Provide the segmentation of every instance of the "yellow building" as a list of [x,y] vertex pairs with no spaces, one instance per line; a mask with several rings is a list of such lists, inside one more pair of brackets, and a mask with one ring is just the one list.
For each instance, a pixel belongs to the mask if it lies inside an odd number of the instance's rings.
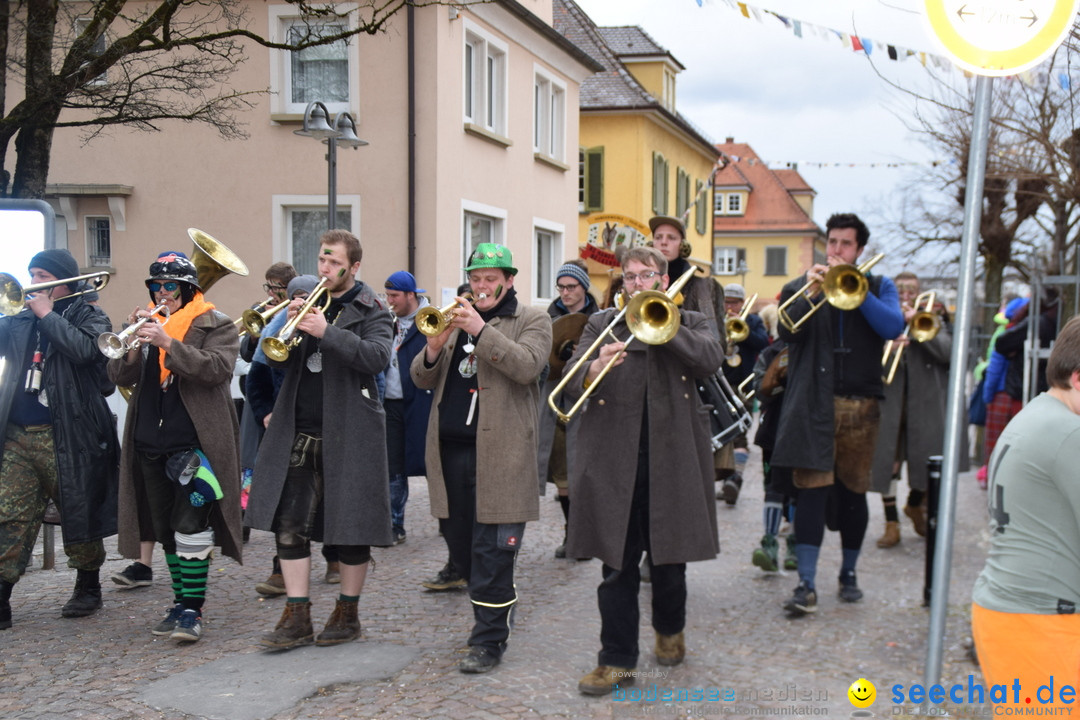
[[613,244],[617,238],[633,245],[645,241],[647,232],[638,235],[631,222],[624,232],[613,232],[606,238],[602,228],[614,226],[613,218],[621,216],[644,226],[654,214],[683,217],[692,251],[690,256],[709,265],[712,249],[709,180],[720,154],[710,141],[676,110],[676,75],[685,68],[638,26],[598,28],[572,0],[553,0],[554,27],[606,69],[583,80],[580,97],[579,202],[579,239],[597,289],[606,288],[609,269],[615,265]]
[[825,263],[825,245],[823,233],[812,219],[814,191],[795,169],[772,170],[763,163],[749,145],[727,137],[725,143],[716,146],[724,157],[725,166],[715,174],[713,193],[713,271],[722,283],[738,282],[745,286],[748,295],[759,293],[758,308],[773,301],[785,283],[804,272],[815,262]]

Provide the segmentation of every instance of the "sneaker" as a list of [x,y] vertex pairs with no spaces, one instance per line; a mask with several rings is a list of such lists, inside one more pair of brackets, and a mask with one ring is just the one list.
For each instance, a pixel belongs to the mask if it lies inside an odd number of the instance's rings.
[[723,499],[728,506],[735,506],[737,502],[742,483],[742,477],[737,473],[723,480],[721,492]]
[[325,582],[328,584],[338,584],[341,582],[340,571],[340,565],[338,561],[331,561],[327,563],[325,578]]
[[802,581],[795,589],[792,597],[783,603],[783,609],[789,613],[792,617],[798,617],[810,613],[816,612],[817,604],[816,591],[808,586],[806,582]]
[[767,572],[774,572],[778,570],[778,544],[775,536],[767,534],[762,537],[760,546],[753,551],[752,560],[752,564]]
[[858,588],[855,571],[851,571],[842,571],[839,577],[839,596],[842,601],[852,603],[862,600],[863,592]]
[[983,465],[977,470],[976,479],[978,484],[981,489],[986,490],[988,483],[988,475],[987,466]]
[[501,658],[494,654],[493,650],[480,646],[472,646],[468,654],[459,664],[459,668],[460,672],[470,674],[486,673],[495,667],[501,662]]
[[578,686],[579,691],[584,694],[597,696],[610,694],[615,687],[632,685],[635,681],[632,668],[628,668],[600,665],[580,680]]
[[785,535],[786,548],[784,562],[784,570],[797,570],[798,566],[798,558],[795,550],[796,544],[795,534],[792,532]]
[[170,636],[170,639],[184,642],[195,642],[199,640],[201,636],[201,616],[198,611],[191,609],[184,609],[176,626]]
[[167,612],[164,619],[157,624],[151,631],[153,635],[170,635],[176,628],[185,609],[182,604],[178,603]]
[[393,531],[393,545],[399,545],[405,543],[407,538],[406,531],[403,529],[395,528]]
[[255,587],[256,591],[262,595],[270,597],[283,595],[287,592],[283,578],[283,575],[279,572],[275,572],[268,577],[267,580],[257,583]]
[[435,577],[430,580],[422,582],[422,586],[430,590],[437,591],[443,591],[463,588],[467,587],[467,581],[461,577],[453,566],[451,562],[447,562],[447,564],[439,571]]
[[120,586],[120,589],[131,589],[148,586],[152,585],[153,574],[151,568],[137,561],[132,563],[122,571],[112,574],[111,578],[113,582]]

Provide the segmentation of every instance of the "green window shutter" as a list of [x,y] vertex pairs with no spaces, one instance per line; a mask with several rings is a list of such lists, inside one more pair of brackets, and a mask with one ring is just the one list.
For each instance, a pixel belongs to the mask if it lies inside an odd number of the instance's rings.
[[705,182],[698,180],[695,186],[695,203],[696,221],[695,225],[696,229],[699,234],[705,234],[708,229],[707,221],[708,194],[705,188]]
[[662,172],[662,159],[659,153],[653,152],[653,159],[652,186],[652,210],[655,215],[663,214],[661,208],[660,191],[663,183]]
[[663,180],[662,187],[661,214],[665,215],[669,215],[669,162],[665,159],[661,158],[662,168],[662,176]]
[[681,218],[687,206],[687,199],[686,184],[687,176],[685,172],[682,168],[677,168],[676,204],[675,215]]
[[595,212],[603,210],[603,160],[604,148],[602,146],[586,149],[585,154],[585,212]]

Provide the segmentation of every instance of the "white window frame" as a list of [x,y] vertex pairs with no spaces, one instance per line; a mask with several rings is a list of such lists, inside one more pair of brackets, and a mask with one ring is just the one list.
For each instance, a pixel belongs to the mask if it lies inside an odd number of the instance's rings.
[[[272,113],[295,115],[304,113],[307,103],[291,103],[291,52],[286,50],[270,49],[270,84]],[[332,115],[342,111],[351,111],[360,122],[359,109],[360,85],[359,78],[360,56],[357,35],[347,40],[348,78],[349,100],[342,102],[329,102],[322,100]],[[268,7],[270,40],[279,43],[288,43],[288,30],[293,25],[304,21],[304,17],[293,4],[273,4]],[[358,7],[356,3],[343,3],[338,5],[314,6],[315,7],[332,7],[339,17],[330,17],[324,21],[313,19],[318,24],[344,24],[351,30],[357,27]]]
[[[509,59],[509,46],[471,21],[466,20],[463,36],[462,63],[463,121],[503,136],[507,136]],[[471,75],[467,61],[468,48],[472,49]]]
[[734,193],[729,193],[725,203],[726,207],[725,215],[743,215],[744,212],[741,193],[736,192]]
[[[534,304],[550,304],[558,295],[555,290],[556,274],[561,265],[562,251],[565,234],[565,225],[555,222],[533,217],[533,235],[532,262],[534,270],[534,277],[533,300]],[[545,274],[541,261],[541,234],[545,234],[550,238],[547,242],[550,246],[549,250],[551,261]],[[553,292],[554,296],[548,297]]]
[[[112,218],[108,215],[85,215],[84,220],[85,244],[87,260],[87,265],[91,267],[107,267],[111,266],[113,257],[112,248]],[[109,252],[108,256],[96,259],[92,251],[95,247],[94,234],[91,227],[91,223],[104,220],[106,224],[109,237]]]
[[566,156],[565,146],[566,126],[566,84],[539,66],[534,65],[533,112],[533,151],[542,155],[563,162]]
[[[272,195],[272,246],[274,262],[282,261],[295,265],[292,248],[292,228],[291,211],[300,209],[321,210],[328,210],[328,195]],[[336,210],[351,209],[350,227],[341,229],[348,230],[360,239],[361,213],[361,195],[337,195],[336,202]]]
[[738,266],[738,248],[733,246],[719,246],[714,248],[713,253],[713,274],[717,275],[732,276],[737,274]]
[[461,267],[466,267],[469,263],[469,257],[474,249],[470,246],[465,224],[467,215],[483,216],[492,220],[492,238],[486,241],[505,245],[505,230],[508,214],[505,209],[473,201],[462,199],[460,221],[461,233],[461,254],[462,262]]

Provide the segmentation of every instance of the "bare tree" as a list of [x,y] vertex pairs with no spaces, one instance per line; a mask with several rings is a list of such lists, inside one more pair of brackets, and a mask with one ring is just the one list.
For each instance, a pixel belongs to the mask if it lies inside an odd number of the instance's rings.
[[[87,140],[111,125],[126,125],[149,131],[159,130],[161,121],[173,119],[209,124],[225,138],[245,136],[233,114],[250,107],[254,96],[268,91],[264,88],[231,88],[227,82],[252,45],[293,51],[345,41],[358,34],[376,34],[403,7],[438,3],[434,0],[353,0],[360,7],[340,15],[333,5],[313,5],[304,0],[289,0],[311,24],[285,42],[276,42],[251,31],[247,0],[159,0],[153,3],[124,0],[63,1],[59,0],[0,0],[0,73],[0,196],[36,198],[44,196],[54,129],[62,127],[85,127]],[[355,27],[341,22],[342,32],[326,32],[327,19],[343,19],[350,14],[356,15]],[[9,80],[22,84],[22,98],[14,98],[9,110],[5,91]],[[13,139],[15,155],[13,176],[8,155]]]

